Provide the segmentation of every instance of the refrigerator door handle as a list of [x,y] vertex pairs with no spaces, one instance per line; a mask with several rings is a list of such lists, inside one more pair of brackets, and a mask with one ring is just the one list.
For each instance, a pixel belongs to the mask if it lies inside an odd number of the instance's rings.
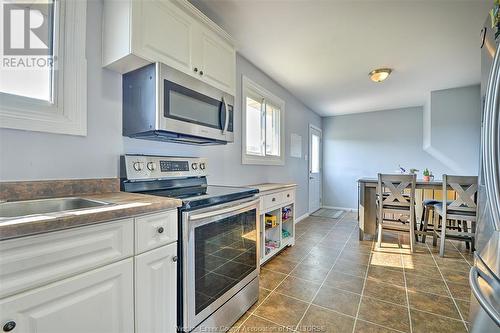
[[498,286],[491,285],[491,283],[495,283],[492,278],[488,276],[480,270],[475,266],[473,266],[470,271],[469,277],[469,281],[473,295],[475,296],[481,306],[496,324],[496,325],[500,326],[500,314],[495,307],[488,300],[484,295],[481,290],[481,288],[478,283],[478,279],[481,277],[489,284],[490,284],[493,290],[498,290]]
[[500,114],[499,110],[500,104],[500,45],[496,51],[488,81],[486,92],[484,119],[482,150],[483,163],[486,186],[487,197],[492,209],[493,220],[495,224],[496,230],[500,230],[500,198],[498,197],[500,193],[500,178],[498,166],[498,162],[500,151],[499,143],[500,139]]

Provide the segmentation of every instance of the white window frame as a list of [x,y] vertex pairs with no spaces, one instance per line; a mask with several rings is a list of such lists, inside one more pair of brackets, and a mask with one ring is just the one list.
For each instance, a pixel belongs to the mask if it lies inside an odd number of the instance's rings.
[[55,14],[59,13],[55,29],[57,65],[54,80],[53,103],[16,95],[4,93],[0,93],[0,128],[6,128],[64,134],[86,136],[87,132],[87,63],[85,54],[86,32],[86,17],[87,1],[61,0],[56,0]]
[[[285,102],[280,98],[254,82],[245,76],[242,76],[242,99],[241,97],[242,109],[242,164],[263,165],[285,165],[285,160]],[[280,156],[274,156],[268,155],[262,156],[254,155],[246,153],[247,149],[247,132],[246,121],[247,117],[246,102],[247,97],[252,97],[256,95],[260,96],[271,104],[280,108]]]

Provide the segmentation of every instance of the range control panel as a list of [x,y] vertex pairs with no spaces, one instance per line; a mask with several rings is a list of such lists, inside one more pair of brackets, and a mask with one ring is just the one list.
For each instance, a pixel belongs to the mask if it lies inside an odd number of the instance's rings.
[[207,170],[208,164],[206,158],[193,158],[189,157],[185,158],[179,157],[154,156],[150,155],[125,155],[121,157],[121,176],[130,180],[158,179],[167,178],[175,178],[196,177],[207,176]]

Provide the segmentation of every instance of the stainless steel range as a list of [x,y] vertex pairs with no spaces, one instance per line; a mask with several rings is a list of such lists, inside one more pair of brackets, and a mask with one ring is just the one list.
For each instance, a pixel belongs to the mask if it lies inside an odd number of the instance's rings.
[[178,325],[181,332],[203,331],[208,332],[224,332],[257,301],[259,285],[258,275],[259,269],[258,261],[259,205],[255,195],[259,190],[242,187],[212,186],[207,184],[208,161],[203,158],[186,158],[137,155],[126,155],[121,158],[123,191],[179,198],[184,202],[179,211],[179,249],[178,283],[180,287],[178,291]]

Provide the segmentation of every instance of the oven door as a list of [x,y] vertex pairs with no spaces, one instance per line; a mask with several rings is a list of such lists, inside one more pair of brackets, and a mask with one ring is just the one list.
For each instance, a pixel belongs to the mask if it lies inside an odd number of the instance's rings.
[[193,136],[228,142],[234,142],[233,125],[233,115],[234,97],[199,80],[162,64],[159,64],[160,69],[159,74],[159,92],[161,99],[160,111],[162,116],[160,120],[162,130]]
[[258,277],[259,267],[258,263],[259,253],[258,239],[259,231],[259,201],[252,198],[250,201],[246,199],[205,209],[183,213],[183,292],[184,300],[183,309],[184,327],[189,331],[193,329],[207,318],[251,281]]

